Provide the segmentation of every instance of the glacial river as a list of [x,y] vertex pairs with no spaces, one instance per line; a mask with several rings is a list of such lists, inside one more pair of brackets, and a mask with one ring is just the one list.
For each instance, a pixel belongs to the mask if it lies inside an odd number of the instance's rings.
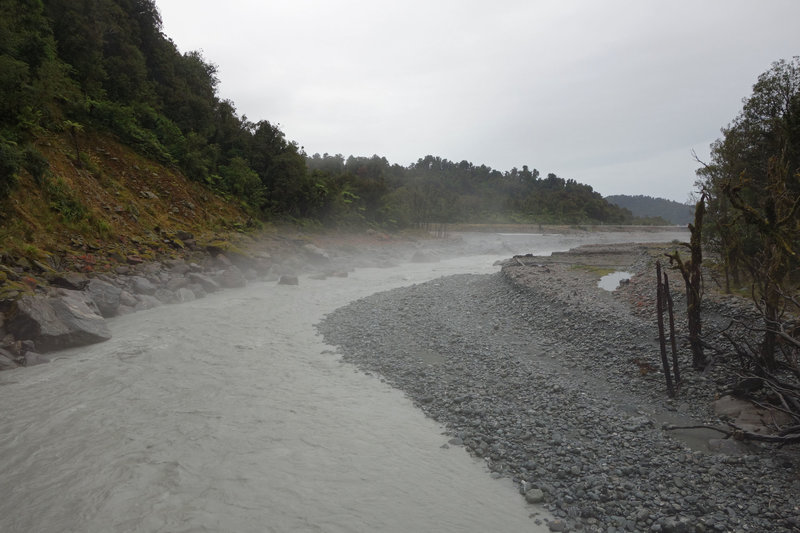
[[[400,392],[342,362],[315,332],[314,324],[332,310],[372,293],[458,273],[491,273],[497,256],[482,255],[385,269],[358,269],[347,278],[314,280],[302,277],[298,287],[259,282],[178,306],[167,306],[110,320],[113,340],[97,345],[50,354],[51,364],[0,373],[0,532],[319,532],[434,531],[441,532],[548,531],[534,520],[546,516],[541,509],[526,504],[509,480],[492,480],[484,465],[457,446],[443,447],[448,438],[437,424],[423,416]],[[572,247],[584,237],[496,236],[509,251],[542,253]],[[647,240],[673,240],[673,234],[647,234]],[[626,240],[637,240],[636,234],[622,234]]]

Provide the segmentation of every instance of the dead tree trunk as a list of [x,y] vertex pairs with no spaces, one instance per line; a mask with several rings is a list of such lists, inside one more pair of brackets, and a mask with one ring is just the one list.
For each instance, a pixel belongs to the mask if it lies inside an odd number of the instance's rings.
[[691,235],[689,243],[684,245],[690,249],[691,259],[684,262],[677,250],[671,254],[666,254],[670,261],[681,273],[686,286],[687,304],[687,313],[689,332],[689,339],[693,357],[693,367],[699,370],[704,368],[707,363],[704,353],[702,341],[702,325],[701,312],[702,290],[702,276],[701,271],[702,257],[701,240],[702,224],[705,211],[705,202],[706,196],[704,192],[695,207],[695,223],[688,225]]
[[664,271],[663,278],[663,287],[668,313],[670,329],[670,337],[672,356],[673,367],[675,378],[676,386],[680,386],[681,381],[677,351],[675,330],[674,321],[674,311],[673,300],[671,295],[667,273]]
[[662,277],[661,264],[657,260],[656,264],[657,282],[657,320],[659,335],[661,357],[666,383],[668,394],[671,398],[675,396],[675,390],[673,386],[666,349],[665,335],[663,319],[664,307],[664,292],[662,282]]

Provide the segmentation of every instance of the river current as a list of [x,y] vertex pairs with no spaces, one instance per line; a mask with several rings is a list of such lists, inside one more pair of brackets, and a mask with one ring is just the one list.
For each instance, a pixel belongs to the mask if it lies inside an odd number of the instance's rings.
[[[546,516],[541,509],[525,504],[509,480],[492,480],[484,465],[457,446],[443,446],[448,440],[441,427],[423,416],[402,393],[346,364],[317,336],[314,326],[326,313],[369,294],[456,273],[494,273],[496,256],[480,255],[384,269],[358,269],[348,277],[318,280],[302,277],[299,286],[256,283],[177,306],[167,306],[110,320],[113,339],[101,344],[50,354],[51,364],[0,373],[0,532],[282,532],[435,531],[440,532],[547,531],[532,519]],[[587,237],[496,236],[510,252],[541,254],[587,242],[622,240],[671,240],[680,234],[593,234]]]

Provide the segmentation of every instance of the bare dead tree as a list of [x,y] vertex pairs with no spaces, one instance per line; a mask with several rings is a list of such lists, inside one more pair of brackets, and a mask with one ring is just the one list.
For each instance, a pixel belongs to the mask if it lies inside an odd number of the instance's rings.
[[684,261],[678,251],[666,255],[670,260],[670,264],[680,272],[685,282],[687,299],[687,313],[689,332],[689,339],[693,357],[692,362],[694,368],[699,370],[704,368],[707,363],[703,349],[701,307],[703,289],[701,267],[703,258],[701,244],[703,218],[705,213],[705,202],[707,197],[704,191],[695,207],[694,223],[688,225],[690,232],[690,242],[682,244],[690,250],[690,259]]
[[[781,427],[775,426],[773,435],[754,434],[743,430],[733,424],[729,424],[734,430],[734,438],[777,443],[782,445],[800,443],[800,371],[797,362],[800,351],[800,339],[796,328],[797,322],[784,327],[779,338],[784,339],[784,359],[774,368],[770,368],[761,355],[761,346],[758,340],[766,332],[766,327],[760,327],[751,321],[736,319],[721,334],[726,340],[738,363],[736,373],[738,380],[733,386],[732,391],[735,395],[763,408],[784,413],[788,421]],[[796,304],[797,298],[788,297],[792,304]]]
[[656,264],[657,282],[657,322],[659,334],[660,348],[661,358],[668,394],[671,398],[675,396],[675,389],[673,385],[669,363],[666,351],[665,333],[663,319],[665,299],[662,277],[661,263],[657,260]]
[[667,306],[670,329],[670,335],[672,359],[676,384],[680,385],[681,379],[677,351],[674,314],[674,306],[669,285],[668,273],[664,272],[663,277],[664,277],[663,286],[664,294]]

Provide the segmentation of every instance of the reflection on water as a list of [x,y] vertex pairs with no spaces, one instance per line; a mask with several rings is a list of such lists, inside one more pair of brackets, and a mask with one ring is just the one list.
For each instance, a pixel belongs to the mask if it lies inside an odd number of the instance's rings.
[[618,272],[613,272],[606,275],[602,276],[598,282],[598,287],[608,291],[615,291],[619,286],[620,282],[630,279],[633,274],[625,271],[616,271]]

